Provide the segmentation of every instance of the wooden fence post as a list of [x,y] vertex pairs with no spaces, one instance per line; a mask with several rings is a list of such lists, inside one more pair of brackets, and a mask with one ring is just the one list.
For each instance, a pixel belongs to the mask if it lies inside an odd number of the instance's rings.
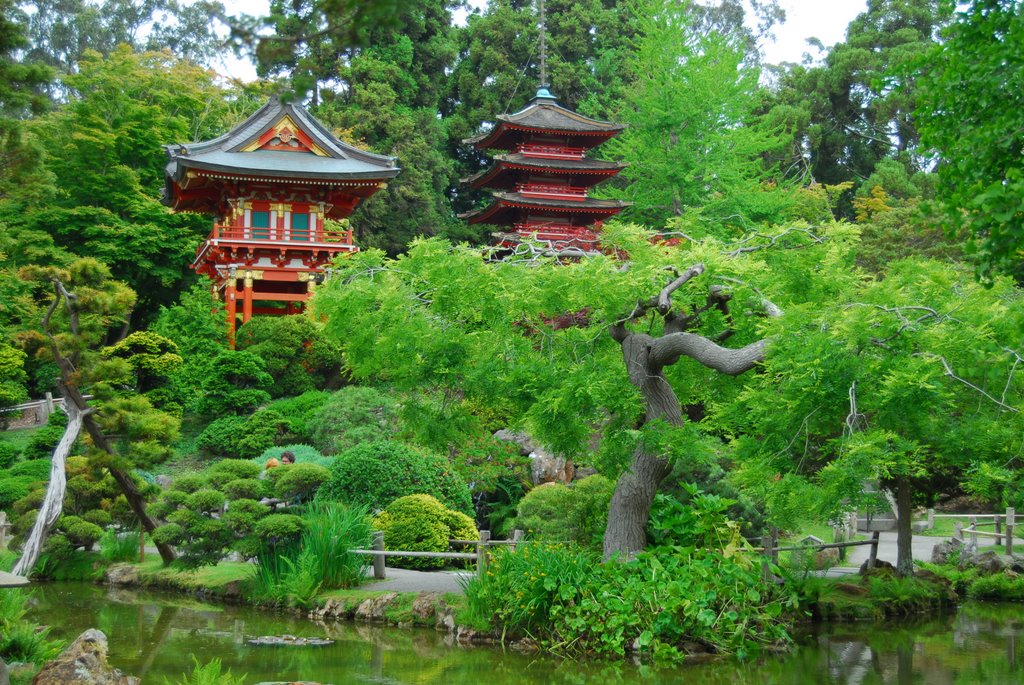
[[7,546],[6,537],[9,525],[7,521],[7,514],[0,510],[0,550],[5,550]]
[[971,532],[971,537],[970,542],[976,551],[978,547],[978,537],[976,532],[977,522],[977,516],[972,516],[968,518],[969,524],[969,529]]
[[762,554],[764,555],[764,559],[762,563],[762,579],[767,582],[771,576],[769,562],[772,556],[774,546],[770,535],[761,536]]
[[1015,526],[1015,509],[1009,506],[1006,510],[1006,519],[1005,548],[1005,552],[1007,555],[1011,555],[1013,550],[1013,537]]
[[140,524],[139,535],[139,563],[145,562],[145,531]]
[[[375,579],[382,580],[386,578],[385,565],[385,554],[373,554],[373,570]],[[383,552],[385,548],[384,545],[384,535],[383,531],[374,531],[372,541],[372,550]]]
[[934,528],[935,518],[935,508],[927,508],[927,528],[930,529]]
[[880,535],[880,531],[873,531],[872,536],[870,550],[867,568],[871,569],[875,568],[878,554],[878,550]]
[[778,565],[779,561],[778,546],[778,536],[779,532],[777,528],[773,527],[770,529],[771,537],[771,559],[773,564]]
[[994,523],[994,530],[997,536],[994,539],[996,545],[1002,544],[1002,537],[1001,539],[1002,527],[1001,516],[998,512],[993,515]]
[[963,523],[958,520],[954,522],[954,526],[953,539],[963,541]]
[[513,543],[509,546],[511,551],[514,552],[517,546],[517,543],[521,541],[523,537],[524,533],[521,529],[515,529],[511,539]]
[[482,577],[486,572],[488,560],[487,551],[488,544],[490,540],[490,531],[485,530],[481,530],[477,548],[477,559],[478,563],[477,570],[478,576]]

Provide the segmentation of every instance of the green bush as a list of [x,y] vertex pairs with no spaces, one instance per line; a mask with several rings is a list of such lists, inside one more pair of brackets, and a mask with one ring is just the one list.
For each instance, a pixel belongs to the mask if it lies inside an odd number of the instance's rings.
[[36,482],[47,482],[49,479],[51,468],[50,460],[36,460],[23,462],[13,465],[6,473],[13,477],[23,477],[28,478]]
[[280,414],[287,423],[289,432],[295,442],[308,442],[312,441],[309,425],[310,421],[325,404],[331,396],[330,392],[313,390],[305,392],[300,395],[275,400],[266,407]]
[[35,482],[33,479],[24,477],[12,477],[8,476],[0,479],[0,510],[12,511],[14,503],[28,496]]
[[308,422],[308,428],[315,446],[325,454],[337,454],[359,444],[385,440],[394,435],[397,429],[398,407],[392,399],[374,388],[358,386],[350,386],[335,392]]
[[52,455],[54,449],[62,437],[67,424],[67,415],[58,410],[50,414],[47,425],[39,429],[32,437],[22,452],[22,457],[27,460],[44,459],[49,459]]
[[283,418],[275,412],[268,410],[261,410],[248,417],[229,416],[215,420],[200,433],[196,440],[196,447],[208,456],[220,458],[252,459],[287,436],[287,426]]
[[188,496],[184,503],[184,507],[190,511],[202,514],[210,514],[220,512],[223,508],[226,501],[225,495],[219,491],[212,489],[202,489]]
[[111,529],[105,531],[99,541],[100,553],[101,557],[109,562],[133,562],[139,558],[140,542],[140,534],[134,531],[120,532]]
[[57,529],[62,532],[74,548],[80,547],[89,552],[102,535],[103,531],[99,526],[74,516],[62,516],[57,525]]
[[280,547],[289,545],[298,541],[306,527],[305,521],[299,516],[292,514],[270,514],[261,519],[255,524],[254,531],[255,536],[271,547]]
[[308,608],[320,589],[356,587],[364,577],[368,558],[351,554],[351,550],[368,546],[371,535],[370,521],[364,509],[353,509],[337,503],[313,503],[302,513],[305,526],[298,548],[291,548],[292,556],[264,551],[258,555],[254,576],[254,594],[259,600],[275,604]]
[[277,497],[284,500],[296,500],[301,503],[312,499],[319,487],[331,477],[330,470],[320,465],[305,463],[297,463],[292,465],[283,465],[274,469],[272,473]]
[[337,344],[324,335],[322,325],[307,316],[270,317],[257,315],[239,329],[236,335],[236,348],[255,355],[264,361],[266,370],[275,381],[269,389],[272,395],[279,396],[286,392],[297,393],[338,386],[341,380],[343,355]]
[[972,598],[999,601],[1024,601],[1024,577],[1007,575],[1006,573],[997,573],[992,575],[976,577],[967,587],[967,595]]
[[234,500],[242,499],[257,500],[261,499],[266,496],[267,488],[267,482],[253,478],[239,478],[229,482],[222,488],[225,494],[229,499]]
[[81,514],[81,518],[87,522],[95,525],[103,529],[109,526],[113,523],[113,518],[109,512],[101,509],[91,509]]
[[175,479],[169,487],[169,489],[186,493],[191,493],[201,489],[206,486],[207,482],[205,478],[199,475],[191,474],[186,474]]
[[683,660],[682,644],[693,642],[720,654],[733,654],[741,658],[787,643],[796,607],[796,596],[762,579],[759,564],[741,553],[727,558],[713,551],[678,548],[645,552],[628,562],[599,563],[597,555],[572,547],[535,543],[496,551],[485,575],[473,578],[466,584],[466,618],[479,627],[492,627],[512,635],[533,635],[555,650],[569,654],[621,657],[634,650],[667,661]]
[[[448,509],[434,497],[422,494],[403,496],[395,500],[382,512],[374,518],[374,527],[383,531],[385,548],[389,550],[444,552],[448,551],[450,539],[478,539],[479,534],[472,520],[464,514]],[[446,565],[446,560],[442,559],[389,556],[389,562],[398,567],[426,569],[440,568]]]
[[251,414],[257,408],[267,403],[271,399],[268,391],[273,384],[273,379],[266,371],[266,364],[261,358],[248,352],[232,350],[223,350],[210,364],[202,384],[202,393],[196,403],[196,412],[205,417],[218,417],[230,415],[243,416]]
[[40,666],[56,657],[63,646],[61,642],[49,639],[49,629],[35,624],[26,619],[31,593],[20,590],[6,589],[0,592],[0,658],[9,663],[20,662]]
[[318,490],[317,497],[325,501],[338,501],[374,510],[385,507],[399,497],[415,494],[428,494],[434,496],[448,507],[468,514],[473,512],[469,489],[445,457],[422,452],[398,442],[383,441],[358,445],[347,450],[338,456],[330,466],[331,478]]
[[607,521],[609,504],[615,484],[601,475],[592,475],[568,486],[558,483],[550,483],[534,487],[519,503],[515,527],[526,531],[532,539],[575,542],[586,547],[600,548]]
[[218,462],[203,471],[202,476],[211,486],[217,489],[223,488],[226,484],[239,479],[254,479],[259,477],[261,470],[259,466],[250,461],[238,459],[226,459]]
[[15,463],[21,451],[14,445],[5,441],[0,441],[0,469],[6,469]]

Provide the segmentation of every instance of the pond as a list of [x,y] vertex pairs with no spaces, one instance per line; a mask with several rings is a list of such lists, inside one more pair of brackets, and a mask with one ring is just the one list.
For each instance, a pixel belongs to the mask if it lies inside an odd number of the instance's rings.
[[[357,683],[476,685],[691,683],[704,685],[833,683],[851,685],[922,683],[1007,685],[1024,683],[1024,613],[1019,605],[967,603],[951,616],[907,624],[830,626],[801,636],[799,646],[787,655],[742,664],[733,662],[660,669],[623,663],[565,661],[538,655],[524,655],[496,648],[452,646],[441,633],[423,629],[400,629],[339,622],[322,624],[285,614],[268,613],[242,607],[212,605],[177,596],[80,584],[61,583],[35,587],[32,619],[51,626],[55,635],[71,640],[88,627],[99,627],[110,640],[110,661],[125,672],[142,677],[143,685],[163,685],[165,677],[177,681],[194,656],[201,661],[218,658],[237,675],[247,674],[246,683],[280,680],[309,680],[338,685]],[[337,643],[328,647],[253,647],[246,644],[246,638],[278,634],[333,638]]]

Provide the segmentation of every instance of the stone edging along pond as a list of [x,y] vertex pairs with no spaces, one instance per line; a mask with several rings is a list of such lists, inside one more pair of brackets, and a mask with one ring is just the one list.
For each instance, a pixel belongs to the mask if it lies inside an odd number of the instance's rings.
[[[304,614],[312,621],[339,620],[390,625],[398,627],[424,627],[447,633],[460,645],[492,645],[502,642],[500,633],[479,631],[458,624],[456,616],[460,608],[461,596],[452,593],[375,591],[365,589],[329,591],[316,598],[314,608],[308,611],[274,606],[248,600],[243,593],[244,576],[233,578],[204,579],[202,572],[194,573],[166,569],[152,564],[115,564],[107,568],[100,582],[110,586],[162,590],[183,593],[202,599],[252,606],[274,611]],[[536,651],[540,648],[532,639],[524,638],[517,640],[504,640],[507,647],[523,651]]]

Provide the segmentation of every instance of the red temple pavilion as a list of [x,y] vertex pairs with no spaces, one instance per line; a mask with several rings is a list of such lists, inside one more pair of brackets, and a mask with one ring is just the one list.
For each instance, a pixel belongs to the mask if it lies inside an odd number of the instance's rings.
[[459,215],[471,224],[484,223],[505,227],[504,231],[494,234],[500,248],[510,249],[527,240],[535,240],[557,252],[572,250],[595,252],[598,246],[597,232],[602,222],[627,206],[626,202],[591,198],[587,191],[598,183],[619,173],[626,165],[587,158],[587,153],[622,130],[624,126],[592,119],[560,106],[546,87],[542,86],[528,105],[514,114],[498,116],[496,124],[486,133],[462,141],[483,150],[506,151],[494,156],[490,167],[465,180],[474,189],[491,189],[493,198],[489,206]]
[[372,195],[400,172],[393,158],[362,151],[339,140],[303,108],[274,98],[232,131],[210,141],[165,146],[170,160],[167,166],[164,202],[176,211],[190,211],[213,215],[215,224],[207,241],[199,249],[191,268],[212,278],[214,294],[225,302],[231,339],[241,314],[242,324],[256,314],[279,315],[301,312],[325,268],[337,254],[358,251],[350,228],[326,223],[349,216],[361,200]]

